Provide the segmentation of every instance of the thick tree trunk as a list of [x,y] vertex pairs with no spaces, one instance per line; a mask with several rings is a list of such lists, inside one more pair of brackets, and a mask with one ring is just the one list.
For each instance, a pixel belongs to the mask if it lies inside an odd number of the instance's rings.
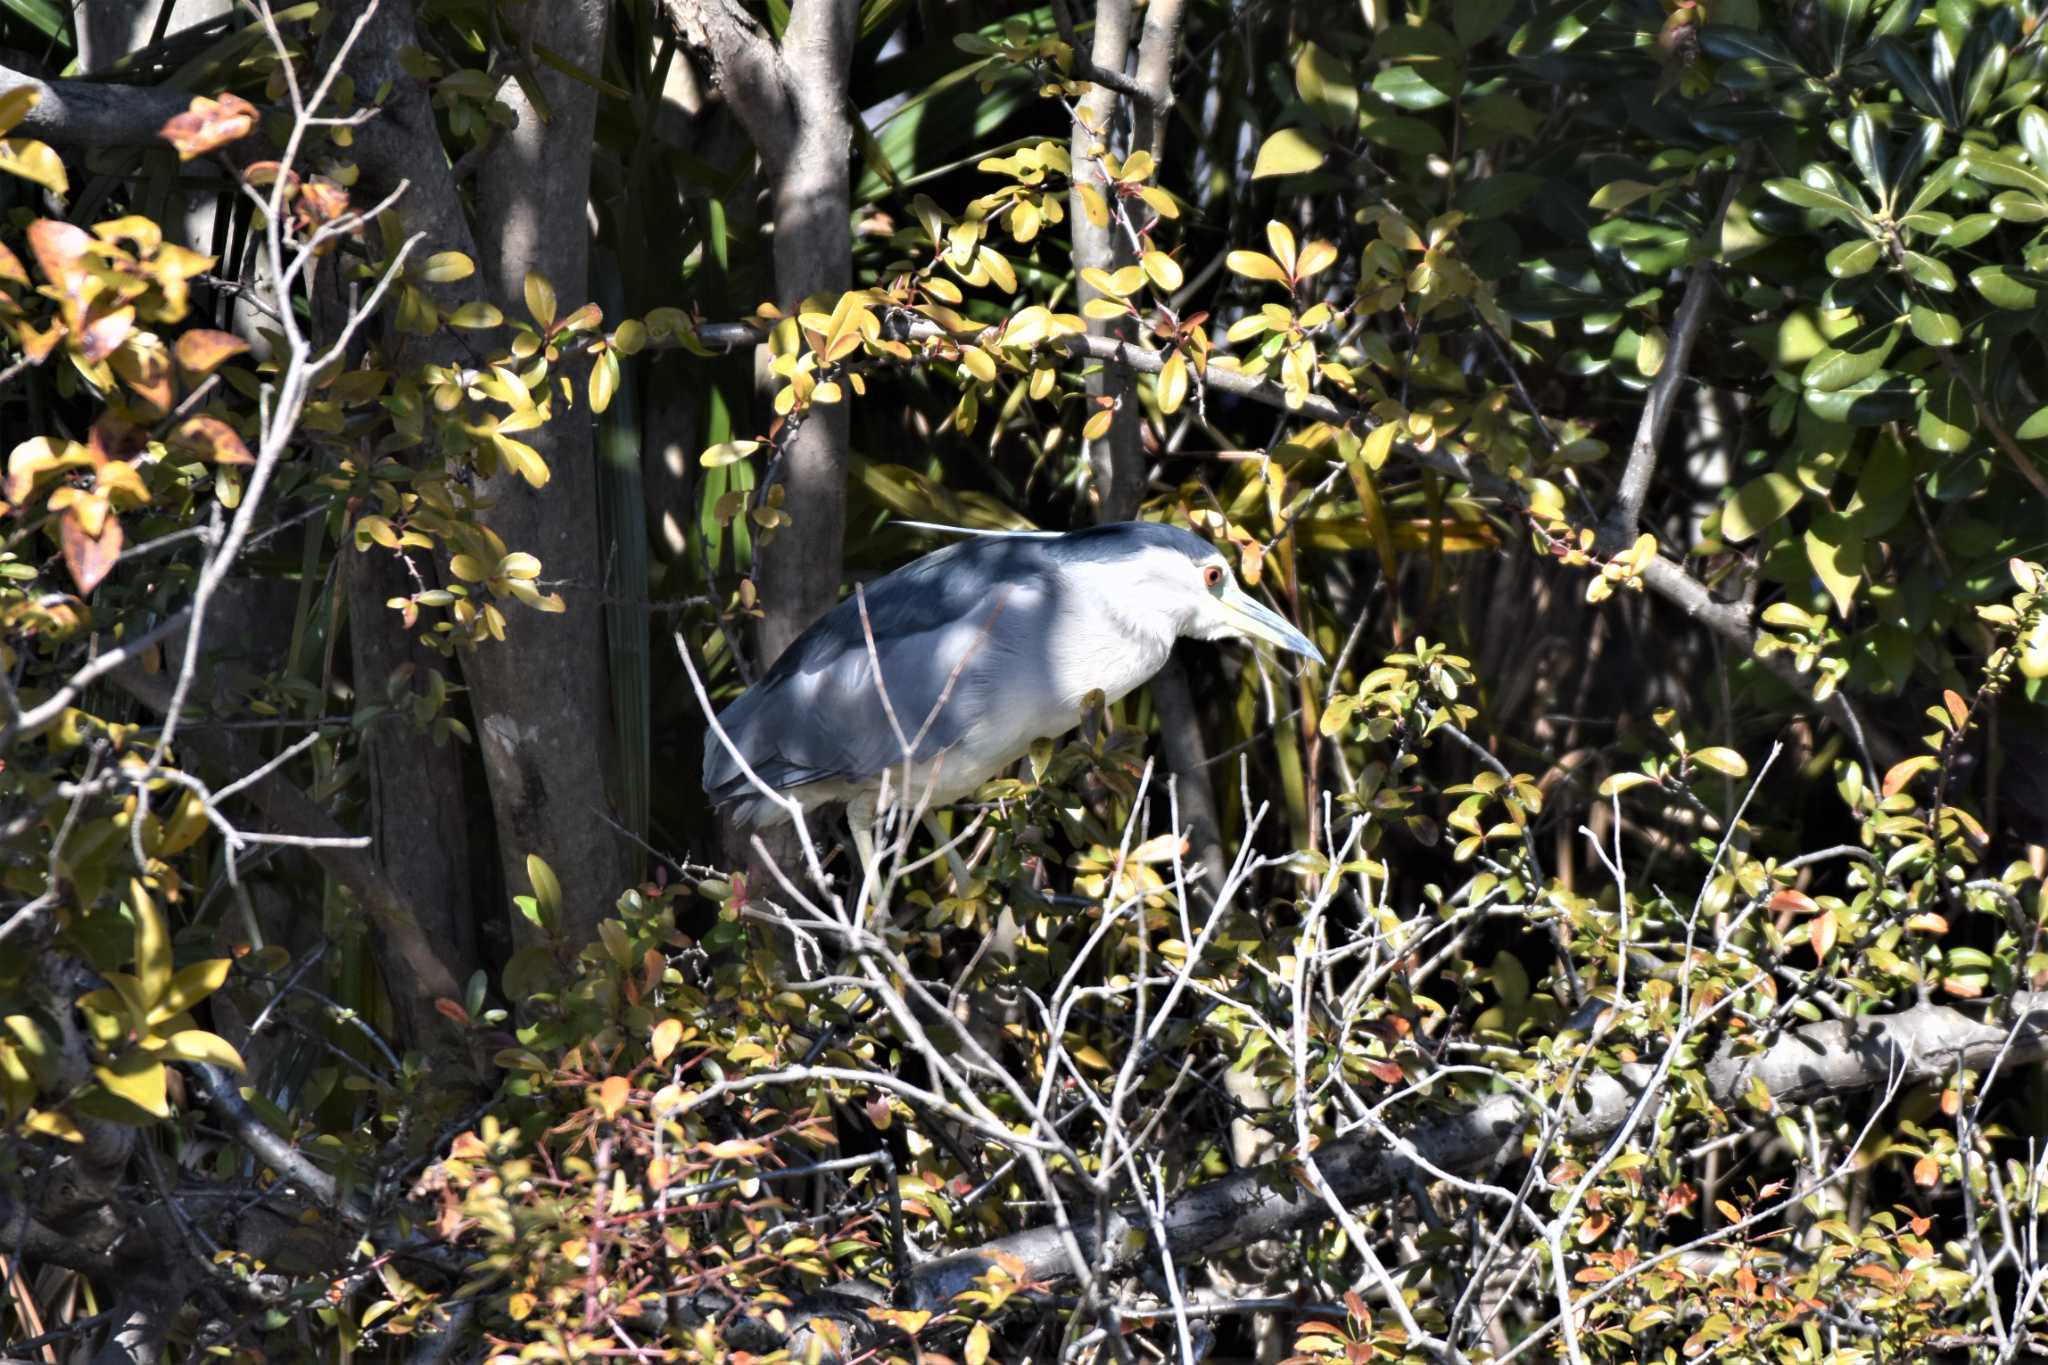
[[[846,117],[848,69],[859,10],[857,0],[816,0],[795,5],[781,47],[795,120],[788,149],[772,159],[776,288],[778,304],[788,312],[812,294],[838,294],[851,287],[849,126]],[[815,408],[783,448],[781,475],[793,527],[770,540],[760,551],[760,583],[767,614],[761,625],[759,655],[765,666],[837,601],[844,544],[848,419],[844,403]]]
[[[552,420],[526,437],[549,464],[550,482],[538,491],[508,469],[483,483],[488,523],[510,546],[539,556],[547,578],[565,580],[566,613],[515,612],[504,639],[463,655],[508,888],[526,889],[525,857],[537,853],[550,864],[565,891],[565,928],[575,942],[588,939],[630,874],[627,847],[608,823],[616,765],[606,669],[599,520],[591,417],[584,403],[584,374],[577,367],[573,407],[556,390]],[[551,282],[567,311],[589,295],[588,185],[597,95],[592,88],[543,66],[531,76],[548,101],[545,118],[516,83],[500,92],[519,120],[485,152],[477,176],[479,264],[495,299],[510,317],[524,315],[524,280],[533,271]],[[560,0],[526,9],[526,38],[586,72],[601,69],[607,7],[603,0]]]

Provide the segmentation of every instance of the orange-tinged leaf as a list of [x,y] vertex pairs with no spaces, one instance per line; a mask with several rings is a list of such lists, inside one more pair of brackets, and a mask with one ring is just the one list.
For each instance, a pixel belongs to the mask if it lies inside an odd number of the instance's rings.
[[1907,786],[1914,777],[1937,766],[1939,760],[1933,755],[1923,754],[1901,761],[1888,770],[1882,782],[1882,794],[1887,798],[1896,794]]
[[1773,894],[1768,903],[1769,910],[1776,914],[1790,913],[1803,914],[1816,913],[1820,907],[1811,897],[1795,889],[1784,889]]
[[217,464],[248,465],[256,462],[239,435],[223,421],[217,418],[202,415],[189,418],[176,428],[173,439],[177,445]]
[[1969,714],[1969,704],[1955,691],[1945,689],[1943,693],[1944,704],[1951,718],[1958,727],[1964,724]]
[[661,1019],[653,1030],[650,1043],[650,1054],[657,1065],[664,1063],[679,1043],[682,1032],[681,1020],[672,1017]]
[[32,254],[45,281],[73,297],[85,275],[82,262],[93,241],[89,233],[73,224],[59,220],[39,219],[29,225],[26,235]]
[[67,509],[59,523],[59,536],[63,557],[81,596],[88,596],[113,568],[123,545],[123,534],[119,518],[106,516],[97,534],[89,534],[77,508]]
[[1825,962],[1832,954],[1837,942],[1839,926],[1835,915],[1831,912],[1820,915],[1811,921],[1810,940],[1817,958]]
[[189,330],[179,336],[174,349],[177,364],[188,380],[200,379],[210,374],[230,357],[248,352],[250,348],[246,342],[230,333],[212,329],[198,328]]
[[135,311],[132,306],[125,306],[110,312],[93,317],[76,330],[81,357],[89,364],[96,365],[110,356],[126,341],[134,329]]
[[616,1075],[606,1077],[600,1088],[599,1105],[607,1118],[615,1118],[628,1100],[630,1092],[630,1084],[627,1077]]
[[172,143],[181,160],[191,160],[242,138],[254,130],[260,118],[257,108],[232,92],[223,92],[218,100],[200,96],[194,98],[186,111],[168,120],[160,130],[159,136]]

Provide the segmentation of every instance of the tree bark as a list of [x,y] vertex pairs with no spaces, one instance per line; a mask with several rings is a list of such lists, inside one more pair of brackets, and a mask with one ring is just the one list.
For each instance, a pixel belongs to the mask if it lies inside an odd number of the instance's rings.
[[[859,17],[858,0],[795,0],[780,45],[734,0],[664,0],[664,10],[756,146],[771,187],[776,302],[787,313],[815,294],[838,295],[851,286],[850,128],[846,116],[850,66]],[[783,509],[794,523],[757,548],[757,575],[765,614],[758,631],[759,658],[765,666],[837,601],[844,542],[848,422],[844,404],[816,406],[780,445],[772,476],[784,486]]]
[[[1111,362],[1086,378],[1086,389],[1092,399],[1114,402],[1114,415],[1107,433],[1088,444],[1098,522],[1129,520],[1135,515],[1145,490],[1140,409],[1131,372]],[[1070,154],[1075,188],[1068,209],[1075,271],[1092,268],[1114,271],[1127,257],[1115,216],[1115,196],[1104,192],[1112,210],[1109,222],[1094,223],[1078,186],[1087,181],[1102,190],[1102,157],[1108,149],[1120,98],[1116,91],[1098,82],[1079,100],[1072,128]],[[1121,75],[1131,48],[1131,0],[1098,0],[1089,58],[1095,68]],[[1127,319],[1089,319],[1088,330],[1093,335],[1127,341],[1133,337]],[[1077,280],[1077,303],[1084,304],[1099,292]]]
[[[609,824],[616,767],[601,604],[602,564],[592,425],[578,372],[573,407],[556,391],[552,419],[526,437],[550,466],[549,485],[537,491],[508,468],[482,483],[490,507],[484,519],[508,546],[538,555],[550,579],[564,580],[565,614],[513,613],[505,639],[465,652],[463,667],[477,721],[477,738],[489,778],[501,861],[509,889],[526,889],[525,859],[537,853],[552,867],[565,892],[563,928],[575,942],[589,939],[630,875],[627,848]],[[597,95],[591,87],[538,65],[529,77],[546,96],[546,118],[516,83],[500,92],[518,120],[483,153],[477,179],[478,265],[506,316],[524,315],[524,281],[530,271],[546,277],[568,309],[589,294],[587,203]],[[588,73],[601,70],[607,8],[603,0],[559,0],[526,8],[527,39]]]

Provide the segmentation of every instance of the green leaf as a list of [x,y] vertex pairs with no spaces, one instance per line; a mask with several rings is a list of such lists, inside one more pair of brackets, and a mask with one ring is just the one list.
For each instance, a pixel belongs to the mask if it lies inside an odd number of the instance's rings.
[[1914,416],[1918,410],[1922,384],[1912,377],[1881,370],[1854,383],[1833,391],[1809,390],[1805,393],[1805,403],[1809,410],[1825,420],[1860,426],[1876,426]]
[[1915,303],[1910,312],[1910,324],[1914,337],[1924,344],[1937,347],[1953,347],[1962,337],[1962,326],[1954,315],[1937,310],[1928,305]]
[[1412,111],[1422,111],[1444,106],[1451,98],[1414,66],[1404,65],[1383,69],[1374,76],[1372,87],[1374,93],[1400,108]]
[[1515,0],[1461,0],[1451,8],[1454,33],[1459,43],[1468,49],[1492,34],[1515,6]]
[[1334,133],[1348,133],[1356,127],[1358,104],[1357,80],[1349,66],[1341,59],[1326,51],[1313,42],[1305,43],[1294,69],[1296,88],[1302,99]]
[[1838,616],[1846,619],[1851,612],[1864,567],[1864,540],[1852,532],[1844,518],[1831,513],[1816,518],[1804,537],[1804,545],[1809,563],[1833,602]]
[[1987,301],[1999,308],[2013,310],[2030,310],[2040,306],[2045,281],[2039,276],[2000,265],[1986,265],[1971,271],[1969,277],[1972,284]]
[[1899,90],[1914,107],[1927,116],[1939,119],[1952,126],[1959,122],[1953,100],[1945,82],[1934,82],[1916,53],[1896,38],[1884,37],[1872,46]]
[[1922,407],[1916,429],[1919,440],[1930,449],[1943,453],[1958,453],[1968,448],[1978,421],[1977,410],[1963,385],[1953,378],[1944,376],[1934,382]]
[[1901,263],[1908,277],[1921,286],[1942,293],[1950,293],[1956,289],[1955,275],[1946,264],[1932,257],[1914,251],[1904,251],[1901,257]]
[[1691,762],[1732,778],[1743,778],[1749,770],[1746,760],[1735,749],[1719,746],[1712,746],[1692,751],[1687,756]]
[[2020,141],[2035,167],[2048,169],[2048,112],[2036,105],[2029,105],[2021,110],[2017,119],[2017,130]]
[[1831,392],[1853,384],[1878,370],[1894,347],[1900,330],[1893,323],[1887,322],[1872,326],[1834,346],[1822,350],[1805,368],[1801,377],[1802,386],[1810,391]]
[[1722,538],[1737,542],[1749,540],[1791,511],[1801,501],[1801,491],[1797,483],[1785,474],[1773,471],[1747,483],[1723,508],[1721,522]]
[[2022,422],[2015,432],[2016,438],[2024,440],[2034,440],[2048,438],[2048,405],[2038,409],[2030,416]]
[[2048,218],[2048,202],[2026,191],[2010,190],[1999,194],[1992,201],[1991,207],[1994,214],[2004,220],[2017,223],[2033,223]]
[[1846,225],[1857,226],[1867,223],[1867,216],[1861,208],[1839,194],[1831,187],[1819,187],[1802,180],[1779,178],[1766,181],[1764,187],[1769,194],[1797,207],[1821,212]]
[[526,861],[526,869],[542,927],[551,930],[561,923],[562,894],[560,884],[548,863],[537,854],[528,854]]
[[1882,253],[1882,246],[1874,240],[1860,239],[1840,244],[1827,253],[1824,264],[1830,275],[1838,279],[1855,277],[1868,272],[1878,261]]
[[1259,149],[1253,171],[1253,179],[1258,179],[1311,172],[1323,165],[1327,154],[1309,132],[1299,128],[1284,128],[1268,136]]
[[1508,42],[1507,49],[1511,56],[1534,56],[1565,51],[1580,39],[1600,12],[1606,8],[1607,0],[1566,0],[1545,7],[1518,29]]

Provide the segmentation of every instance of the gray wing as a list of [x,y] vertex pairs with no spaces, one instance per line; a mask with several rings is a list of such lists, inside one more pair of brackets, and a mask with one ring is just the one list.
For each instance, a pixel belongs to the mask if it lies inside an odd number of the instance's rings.
[[[763,678],[718,716],[721,726],[754,771],[771,787],[784,790],[826,780],[866,781],[904,758],[903,737],[914,741],[913,756],[921,761],[956,743],[986,698],[1023,668],[1043,669],[1043,633],[1052,593],[1052,563],[1036,539],[975,539],[931,554],[870,584],[863,593],[875,644],[871,654],[857,599],[848,596],[793,643]],[[755,794],[754,789],[714,732],[706,733],[703,769],[705,791],[718,804]]]

